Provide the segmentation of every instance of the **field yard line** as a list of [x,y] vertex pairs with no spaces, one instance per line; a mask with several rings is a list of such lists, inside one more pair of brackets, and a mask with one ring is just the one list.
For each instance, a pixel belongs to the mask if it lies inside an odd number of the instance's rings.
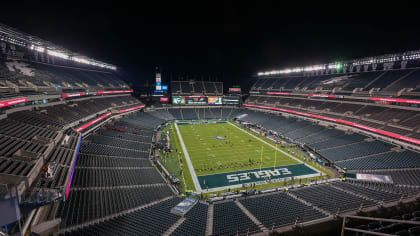
[[187,162],[187,164],[189,168],[190,173],[196,189],[196,192],[201,193],[202,191],[201,187],[198,181],[198,179],[193,166],[187,150],[183,140],[179,129],[176,123],[174,123],[177,133],[182,149],[184,153],[185,158]]
[[325,174],[321,172],[315,168],[309,165],[308,165],[302,161],[291,155],[278,148],[277,148],[273,145],[258,137],[241,128],[238,127],[230,122],[227,123],[230,124],[230,125],[253,137],[266,144],[274,149],[276,149],[282,153],[295,160],[299,162],[304,164],[318,173],[322,173],[323,176]]

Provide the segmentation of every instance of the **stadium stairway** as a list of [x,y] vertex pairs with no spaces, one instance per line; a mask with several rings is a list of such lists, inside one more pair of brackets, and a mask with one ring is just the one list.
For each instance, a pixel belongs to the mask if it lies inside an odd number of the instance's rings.
[[213,227],[214,211],[214,204],[210,204],[208,208],[207,220],[206,229],[206,236],[212,235],[213,233]]
[[163,233],[163,236],[168,236],[172,235],[173,232],[182,224],[183,224],[183,223],[186,219],[185,217],[181,217],[177,222],[174,222],[176,223],[172,225],[167,231]]
[[301,198],[300,198],[288,191],[287,190],[286,194],[291,197],[307,206],[311,207],[320,212],[326,215],[331,218],[334,216],[329,212],[310,203]]
[[355,191],[351,191],[347,189],[334,185],[330,185],[330,187],[334,188],[341,191],[348,193],[349,195],[353,195],[354,196],[359,197],[368,201],[378,202],[377,200],[370,198],[362,194],[354,192]]
[[265,232],[269,232],[269,231],[254,215],[246,209],[246,207],[242,205],[239,201],[234,201],[235,204],[251,219],[254,223],[256,225],[260,228],[261,231]]

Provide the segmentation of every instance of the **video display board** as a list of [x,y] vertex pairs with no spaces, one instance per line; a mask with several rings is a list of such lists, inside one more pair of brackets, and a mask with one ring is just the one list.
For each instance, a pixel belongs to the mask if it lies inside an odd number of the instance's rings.
[[208,97],[208,104],[211,105],[221,105],[223,104],[222,99],[223,101],[222,97]]
[[240,104],[240,96],[223,96],[225,97],[218,96],[211,96],[205,97],[207,96],[174,96],[176,97],[172,97],[172,104],[175,105],[236,105]]
[[233,87],[231,88],[229,88],[229,92],[232,93],[241,93],[241,88]]
[[172,104],[177,105],[185,105],[185,97],[173,97],[172,100]]
[[203,96],[187,96],[186,95],[185,100],[186,105],[207,105],[207,97]]
[[223,104],[228,105],[238,105],[240,102],[240,97],[238,96],[227,96],[223,97]]

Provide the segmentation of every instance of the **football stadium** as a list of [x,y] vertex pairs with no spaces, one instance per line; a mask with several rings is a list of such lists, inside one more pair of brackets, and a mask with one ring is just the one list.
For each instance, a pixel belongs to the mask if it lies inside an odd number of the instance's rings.
[[346,235],[420,235],[420,49],[342,60],[262,70],[249,74],[250,87],[211,77],[171,74],[158,65],[153,66],[148,87],[137,86],[121,66],[78,53],[5,24],[0,24],[0,212],[0,235],[66,236],[83,235]]

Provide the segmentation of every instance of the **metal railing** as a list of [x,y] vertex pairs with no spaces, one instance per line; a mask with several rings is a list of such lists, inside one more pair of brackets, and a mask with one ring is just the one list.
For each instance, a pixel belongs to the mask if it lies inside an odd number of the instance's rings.
[[391,234],[373,231],[363,229],[348,227],[346,227],[346,225],[350,219],[366,220],[380,222],[388,222],[392,223],[409,224],[416,225],[420,226],[420,222],[419,221],[401,220],[394,219],[376,218],[372,217],[354,216],[344,216],[343,221],[342,227],[341,236],[344,236],[344,232],[347,231],[357,232],[361,233],[365,233],[370,235],[389,236],[393,235],[395,234]]

